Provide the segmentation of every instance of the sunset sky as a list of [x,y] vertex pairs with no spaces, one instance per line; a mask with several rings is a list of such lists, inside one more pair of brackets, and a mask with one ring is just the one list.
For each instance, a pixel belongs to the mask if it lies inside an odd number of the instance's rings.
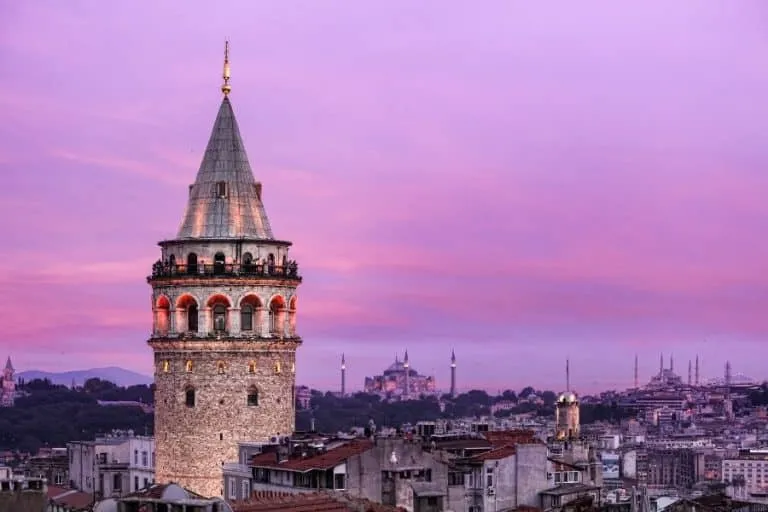
[[639,353],[642,382],[658,369],[659,352],[673,353],[679,373],[699,353],[703,378],[721,376],[728,357],[736,373],[767,378],[768,330],[768,7],[765,2],[686,1],[585,2],[283,2],[53,2],[3,2],[0,14],[0,358],[10,354],[17,368],[57,371],[115,365],[151,375],[151,290],[145,279],[159,255],[158,240],[174,237],[221,99],[219,90],[224,39],[231,40],[232,102],[256,177],[264,184],[264,200],[276,237],[291,240],[305,281],[300,288],[298,383],[326,389],[338,386],[338,358],[346,352],[348,386],[356,388],[408,348],[413,367],[447,387],[451,348],[457,350],[460,388],[564,388],[564,360],[570,356],[573,386],[582,391],[631,386],[634,353]]

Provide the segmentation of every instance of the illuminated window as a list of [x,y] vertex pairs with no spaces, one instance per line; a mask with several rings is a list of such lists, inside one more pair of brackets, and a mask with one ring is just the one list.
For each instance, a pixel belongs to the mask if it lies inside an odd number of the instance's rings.
[[170,370],[170,363],[168,360],[164,360],[162,364],[162,370],[164,373],[168,373]]
[[275,362],[275,372],[276,374],[280,374],[282,370],[281,369],[281,365],[279,360]]
[[193,370],[193,363],[191,360],[187,360],[185,366],[186,372],[192,372]]
[[226,366],[224,362],[223,361],[219,361],[217,364],[217,370],[219,374],[224,374],[226,370]]
[[221,181],[216,183],[216,194],[219,198],[223,198],[227,196],[227,191],[226,182]]
[[258,391],[255,387],[251,387],[248,391],[247,398],[247,406],[259,406],[259,396]]
[[248,373],[252,373],[250,374],[256,373],[256,363],[255,361],[251,361],[248,365]]

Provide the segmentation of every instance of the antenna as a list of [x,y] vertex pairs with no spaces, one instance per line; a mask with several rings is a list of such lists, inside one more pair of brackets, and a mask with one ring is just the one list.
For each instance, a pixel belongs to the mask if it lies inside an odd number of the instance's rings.
[[569,363],[569,359],[566,359],[566,391],[570,393],[570,376]]

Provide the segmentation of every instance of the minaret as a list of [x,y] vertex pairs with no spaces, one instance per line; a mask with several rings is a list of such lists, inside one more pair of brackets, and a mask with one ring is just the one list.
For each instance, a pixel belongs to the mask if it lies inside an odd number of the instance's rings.
[[727,361],[725,367],[725,382],[726,386],[730,386],[732,382],[731,364],[730,361]]
[[570,392],[570,374],[569,363],[569,359],[566,359],[566,392]]
[[689,388],[692,384],[692,364],[691,360],[689,360],[688,369],[688,383],[687,381]]
[[457,394],[456,387],[456,358],[455,353],[452,349],[450,369],[451,368],[450,392],[450,396],[454,398]]
[[674,356],[670,355],[670,359],[669,368],[671,373],[675,372],[674,371],[674,362],[673,357]]
[[153,330],[148,343],[154,352],[156,465],[155,480],[161,484],[173,482],[206,497],[222,497],[222,464],[238,460],[238,441],[263,441],[295,431],[295,355],[302,341],[296,331],[297,289],[301,282],[297,264],[289,259],[291,243],[274,237],[262,200],[262,186],[254,178],[231,102],[229,44],[225,44],[222,99],[195,181],[185,192],[189,199],[176,237],[159,243],[162,253],[147,280],[152,288]]
[[661,377],[663,376],[664,364],[663,358],[663,354],[664,353],[660,354],[660,358],[659,363],[660,361],[659,376]]
[[410,377],[409,360],[407,348],[404,355],[403,365],[405,373],[405,380],[404,384],[405,388],[403,393],[406,398],[410,395]]
[[634,363],[634,389],[639,389],[638,367],[638,357],[636,353]]
[[700,356],[696,355],[695,366],[695,385],[699,387],[699,357]]
[[341,395],[342,397],[346,396],[345,381],[345,371],[346,373],[345,357],[344,353],[342,353],[341,362]]

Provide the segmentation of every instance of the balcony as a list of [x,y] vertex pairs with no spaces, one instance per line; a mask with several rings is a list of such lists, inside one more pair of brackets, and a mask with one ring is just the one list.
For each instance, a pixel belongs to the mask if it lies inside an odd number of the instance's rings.
[[152,273],[147,279],[148,281],[165,279],[186,278],[221,278],[242,277],[280,279],[302,281],[302,277],[298,273],[298,264],[294,261],[288,261],[286,265],[252,264],[227,264],[223,263],[205,264],[178,264],[172,265],[158,260],[152,267]]

